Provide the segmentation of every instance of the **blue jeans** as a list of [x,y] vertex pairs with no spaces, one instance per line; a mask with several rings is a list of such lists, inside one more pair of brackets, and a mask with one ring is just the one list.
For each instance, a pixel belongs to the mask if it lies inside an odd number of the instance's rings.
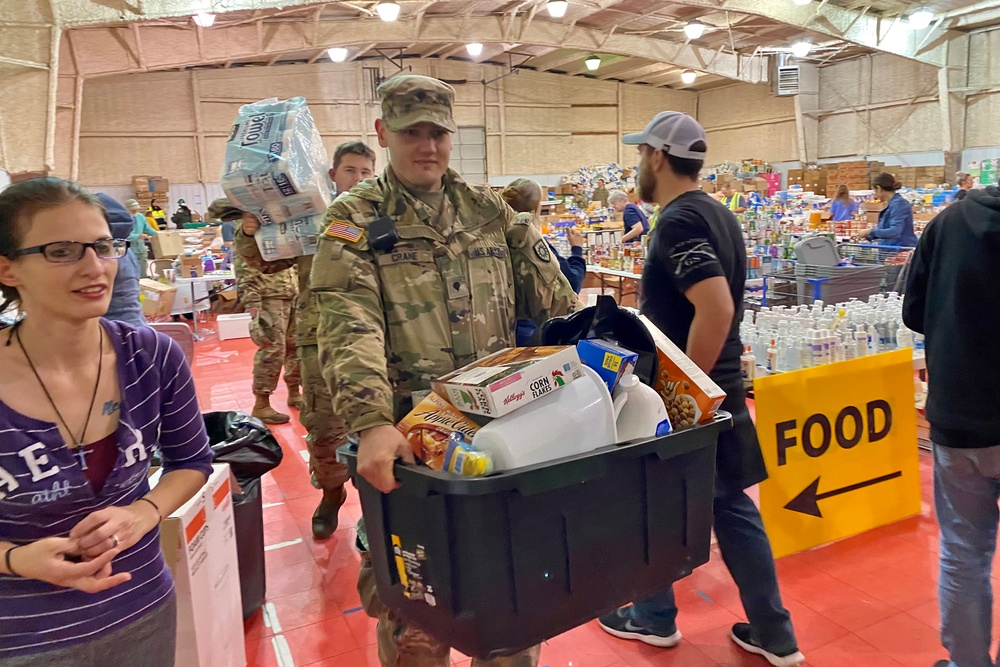
[[940,565],[939,592],[942,643],[949,652],[953,667],[994,667],[995,663],[991,656],[992,597],[991,571],[1000,517],[1000,446],[980,449],[959,449],[934,445],[934,484],[936,512],[940,529]]
[[[783,606],[779,592],[772,550],[758,509],[743,490],[717,495],[714,505],[714,527],[722,557],[740,591],[741,599],[756,640],[763,648],[773,651],[783,651],[798,648],[788,611]],[[660,634],[673,634],[676,630],[677,608],[672,588],[663,592],[634,603],[630,610],[633,623]]]

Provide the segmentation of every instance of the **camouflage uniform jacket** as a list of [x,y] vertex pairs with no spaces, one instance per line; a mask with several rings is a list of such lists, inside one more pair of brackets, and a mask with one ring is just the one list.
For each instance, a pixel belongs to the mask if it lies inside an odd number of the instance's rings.
[[245,308],[259,308],[264,300],[272,299],[289,300],[296,299],[298,292],[294,267],[278,273],[269,274],[254,268],[238,253],[234,253],[233,263],[236,280],[237,292],[241,302]]
[[297,269],[298,287],[298,300],[296,306],[296,341],[298,346],[316,345],[316,313],[311,301],[309,281],[313,257],[308,256],[270,261],[263,260],[254,237],[245,235],[238,227],[234,240],[234,260],[238,257],[243,259],[249,267],[267,275],[276,274],[293,267]]
[[[412,393],[428,390],[430,380],[495,351],[515,345],[515,321],[520,318],[542,321],[574,311],[579,302],[540,233],[531,223],[516,220],[516,214],[489,188],[472,187],[451,170],[445,177],[444,196],[455,212],[447,237],[435,225],[432,210],[404,189],[389,167],[378,179],[363,182],[329,208],[327,223],[346,223],[321,235],[310,281],[319,315],[318,341],[324,376],[331,389],[335,412],[344,418],[350,432],[396,423],[412,406]],[[399,241],[390,252],[380,253],[369,246],[367,234],[358,233],[384,213],[396,222]]]

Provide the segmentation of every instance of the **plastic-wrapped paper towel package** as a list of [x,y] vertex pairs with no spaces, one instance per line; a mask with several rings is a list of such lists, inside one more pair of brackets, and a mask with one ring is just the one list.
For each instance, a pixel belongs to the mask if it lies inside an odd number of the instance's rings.
[[304,97],[295,97],[285,101],[271,98],[241,107],[228,139],[220,182],[227,196],[242,208],[256,214],[264,225],[255,237],[264,259],[272,260],[314,253],[325,213],[332,200],[332,184],[328,175],[328,157]]

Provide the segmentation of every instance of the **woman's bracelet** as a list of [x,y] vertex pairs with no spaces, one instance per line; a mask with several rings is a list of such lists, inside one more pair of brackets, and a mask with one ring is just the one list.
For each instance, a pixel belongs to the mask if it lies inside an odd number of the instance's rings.
[[150,499],[146,497],[141,497],[135,502],[140,502],[140,501],[148,503],[155,509],[161,521],[163,520],[162,512],[159,507],[155,502]]
[[20,577],[21,575],[14,571],[11,564],[11,556],[14,550],[24,545],[19,545],[11,547],[6,551],[4,559],[5,566],[10,575]]

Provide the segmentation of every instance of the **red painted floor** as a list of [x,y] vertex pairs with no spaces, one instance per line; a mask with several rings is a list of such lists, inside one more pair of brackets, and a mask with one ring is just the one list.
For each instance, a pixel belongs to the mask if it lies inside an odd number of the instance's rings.
[[[801,647],[811,667],[929,667],[944,656],[937,635],[938,616],[936,598],[937,528],[932,509],[930,460],[921,459],[925,510],[922,516],[819,549],[779,560],[778,567],[782,593],[793,617]],[[374,623],[361,611],[355,585],[360,560],[353,548],[353,526],[362,512],[353,487],[341,515],[341,530],[328,542],[316,543],[311,538],[310,519],[320,495],[309,483],[302,428],[296,418],[292,424],[273,428],[286,453],[282,465],[263,480],[268,605],[245,625],[246,644],[250,666],[378,667]],[[710,562],[676,585],[681,612],[677,622],[686,639],[675,649],[663,650],[610,638],[593,622],[548,642],[542,650],[542,667],[766,667],[766,661],[735,649],[728,638],[729,626],[743,618],[737,591],[716,551]],[[248,339],[221,342],[212,337],[197,345],[194,371],[202,410],[252,409],[251,375],[253,346]],[[284,409],[285,391],[281,386],[273,404]],[[469,659],[454,652],[455,665],[468,665]]]

